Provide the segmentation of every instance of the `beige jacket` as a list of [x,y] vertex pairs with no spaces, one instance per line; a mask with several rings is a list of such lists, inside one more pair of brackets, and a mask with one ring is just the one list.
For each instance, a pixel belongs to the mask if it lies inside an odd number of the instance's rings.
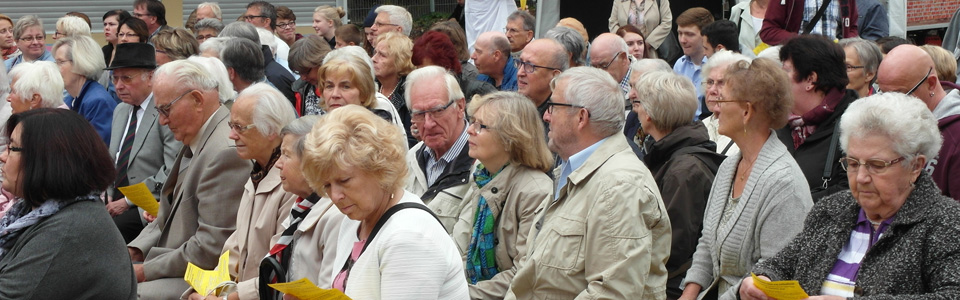
[[283,231],[282,220],[286,219],[297,196],[284,190],[281,185],[280,172],[279,168],[271,167],[267,174],[255,189],[251,180],[247,181],[244,187],[244,192],[237,215],[237,229],[225,242],[223,250],[230,251],[230,274],[238,283],[238,290],[240,299],[259,299],[257,277],[258,279],[260,261],[266,256]]
[[[505,299],[666,299],[665,286],[668,273],[665,266],[670,252],[671,240],[670,221],[653,176],[633,152],[622,135],[617,134],[606,139],[587,159],[584,164],[570,174],[566,185],[561,188],[558,199],[545,201],[537,209],[537,219],[528,238],[528,256],[522,261]],[[555,173],[559,176],[559,167]]]
[[[327,289],[332,287],[332,279],[330,275],[336,267],[337,271],[343,264],[337,265],[334,259],[336,255],[340,224],[345,217],[329,198],[324,197],[317,201],[294,233],[292,244],[291,258],[287,274],[287,281],[295,281],[306,277],[321,288]],[[288,216],[283,223],[283,227],[288,228],[292,220]]]
[[[644,24],[645,28],[644,33],[646,42],[656,49],[658,49],[662,43],[671,32],[671,28],[673,21],[669,0],[659,0],[659,10],[656,5],[658,0],[644,0]],[[628,24],[628,16],[630,5],[634,0],[614,0],[613,4],[611,14],[608,20],[608,27],[610,32],[614,32],[622,26]]]
[[552,196],[552,180],[543,172],[522,165],[510,164],[481,189],[472,183],[470,190],[465,197],[459,218],[453,229],[453,238],[461,254],[465,260],[474,228],[478,202],[481,195],[485,198],[497,223],[496,237],[499,242],[496,247],[496,262],[500,272],[492,278],[469,286],[471,299],[486,299],[503,298],[517,270],[515,267],[527,253],[526,239],[535,220],[534,212],[541,203]]

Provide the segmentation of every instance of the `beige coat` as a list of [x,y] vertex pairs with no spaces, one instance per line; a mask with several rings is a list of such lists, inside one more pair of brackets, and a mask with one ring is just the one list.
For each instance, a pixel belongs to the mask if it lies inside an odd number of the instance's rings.
[[[332,280],[331,275],[334,269],[338,270],[343,264],[337,265],[335,259],[340,225],[345,217],[329,198],[320,198],[294,232],[292,244],[291,258],[287,274],[287,281],[295,281],[306,277],[321,288],[328,289],[332,287]],[[283,222],[284,228],[288,227],[291,221],[289,217]]]
[[[671,240],[670,221],[653,176],[633,152],[622,135],[617,134],[606,139],[584,163],[570,174],[566,185],[561,188],[557,201],[545,201],[537,209],[536,221],[529,236],[527,257],[521,263],[505,299],[666,299],[665,287],[668,274],[665,265],[670,252]],[[555,173],[559,176],[559,167]]]
[[464,260],[471,241],[471,237],[474,229],[477,206],[481,195],[485,198],[497,223],[495,235],[499,242],[496,247],[496,262],[500,272],[492,278],[469,286],[471,298],[482,299],[503,298],[517,270],[515,267],[526,254],[527,236],[535,220],[534,210],[545,200],[552,196],[552,180],[543,172],[522,165],[511,164],[481,189],[473,183],[463,202],[459,219],[453,229],[453,238]]
[[280,170],[275,167],[271,167],[267,174],[255,189],[251,180],[247,181],[244,187],[244,192],[237,215],[237,229],[225,242],[223,250],[230,251],[230,276],[236,278],[240,299],[259,299],[257,277],[258,279],[260,261],[267,255],[270,249],[276,242],[283,230],[282,221],[287,218],[295,201],[297,196],[284,190],[281,185]]
[[[652,46],[653,48],[658,49],[662,43],[670,33],[673,21],[669,0],[659,0],[660,4],[658,10],[656,6],[658,0],[645,0],[644,5],[644,27],[645,25],[644,35],[646,38],[645,42]],[[611,14],[608,20],[608,25],[610,32],[614,32],[622,26],[628,24],[628,14],[632,0],[614,0]]]

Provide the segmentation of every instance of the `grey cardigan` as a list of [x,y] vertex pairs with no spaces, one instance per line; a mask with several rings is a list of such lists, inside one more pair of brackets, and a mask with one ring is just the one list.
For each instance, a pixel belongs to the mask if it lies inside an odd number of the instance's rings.
[[[960,205],[954,200],[943,196],[927,174],[921,174],[915,184],[915,188],[908,197],[887,230],[863,258],[857,278],[855,291],[858,299],[960,299]],[[819,295],[824,280],[833,267],[841,250],[848,241],[856,223],[860,207],[848,190],[823,198],[811,212],[801,233],[776,256],[757,265],[754,270],[758,274],[764,274],[775,280],[798,280],[802,288],[810,295]]]
[[719,223],[727,200],[731,193],[738,164],[742,157],[740,153],[727,158],[719,168],[711,190],[706,209],[702,232],[693,259],[693,263],[680,286],[684,288],[687,283],[696,283],[702,287],[698,300],[723,280],[730,284],[730,288],[719,299],[736,299],[740,280],[750,271],[757,262],[772,257],[792,239],[801,229],[802,223],[813,204],[808,185],[799,167],[772,129],[752,169],[739,201],[726,225],[721,227]]
[[55,214],[24,230],[9,251],[0,261],[0,299],[133,299],[137,297],[135,275],[122,236],[101,203],[94,201],[80,201],[65,207]]

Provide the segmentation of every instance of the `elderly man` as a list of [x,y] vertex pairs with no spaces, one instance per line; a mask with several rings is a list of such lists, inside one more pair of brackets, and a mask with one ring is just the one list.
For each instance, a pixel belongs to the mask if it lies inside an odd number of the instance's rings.
[[512,56],[518,57],[525,46],[534,39],[534,32],[536,24],[535,17],[525,10],[517,10],[509,15],[506,27],[506,35],[511,47]]
[[412,28],[412,16],[405,8],[394,5],[382,5],[375,9],[376,17],[371,27],[370,37],[369,41],[375,42],[378,35],[388,31],[396,31],[408,36],[409,36]]
[[405,189],[420,196],[424,203],[436,213],[447,231],[451,232],[460,212],[459,207],[463,197],[473,183],[472,174],[475,160],[468,155],[466,122],[465,117],[466,103],[456,79],[439,66],[428,66],[415,70],[408,75],[405,85],[405,94],[406,104],[411,113],[411,122],[417,127],[422,141],[409,150],[407,157],[408,167],[410,175]]
[[[252,1],[246,7],[246,11],[241,17],[246,22],[260,28],[263,28],[271,32],[274,32],[276,28],[277,14],[275,6],[265,1]],[[274,40],[277,45],[276,58],[279,59],[286,60],[290,50],[288,45],[282,39],[275,35],[274,36]]]
[[[569,64],[569,58],[566,51],[560,43],[551,39],[539,39],[533,41],[526,46],[517,61],[517,72],[518,92],[533,101],[541,117],[547,109],[552,90],[549,84],[555,77],[568,68]],[[549,124],[544,122],[545,129],[549,129]]]
[[196,12],[197,23],[198,22],[204,19],[210,18],[215,19],[222,22],[222,15],[220,6],[215,2],[205,2],[198,5]]
[[167,20],[165,18],[165,5],[159,0],[135,0],[134,5],[134,11],[133,16],[142,20],[147,24],[147,29],[150,34],[146,42],[151,43],[152,38],[161,30],[171,28],[165,24],[167,24]]
[[667,274],[665,264],[670,253],[671,223],[652,174],[634,154],[619,130],[623,125],[623,101],[616,83],[606,72],[588,67],[576,67],[566,71],[555,79],[554,93],[544,118],[550,125],[548,147],[561,158],[562,163],[554,173],[556,180],[555,193],[551,201],[545,201],[536,211],[536,221],[528,239],[528,257],[519,267],[505,299],[533,299],[543,295],[550,295],[559,299],[587,298],[634,299],[664,299]]
[[590,49],[590,62],[591,66],[604,70],[613,77],[613,79],[619,82],[622,99],[626,99],[631,89],[630,85],[631,71],[628,47],[623,39],[615,34],[609,33],[604,33],[595,38]]
[[921,48],[911,45],[901,45],[890,51],[880,64],[877,82],[881,91],[906,93],[922,100],[933,113],[938,120],[938,126],[943,137],[943,144],[938,155],[930,159],[925,170],[930,174],[944,195],[956,199],[960,199],[960,176],[956,176],[960,169],[960,92],[956,88],[947,94],[938,78],[934,63],[930,56]]
[[155,105],[161,125],[169,127],[176,139],[184,144],[176,158],[169,175],[161,190],[159,214],[128,247],[132,261],[137,262],[133,265],[138,281],[139,299],[176,299],[189,287],[183,277],[188,262],[208,270],[215,268],[226,238],[235,230],[238,207],[245,183],[252,167],[250,161],[241,159],[229,140],[230,129],[228,125],[229,112],[220,104],[216,81],[198,63],[187,60],[179,60],[162,65],[154,75],[153,88]]
[[[160,199],[160,192],[178,152],[183,146],[174,136],[168,127],[160,125],[157,119],[157,109],[153,104],[152,83],[153,71],[156,66],[153,46],[141,43],[126,43],[117,45],[118,52],[108,70],[112,70],[112,81],[116,88],[117,95],[122,101],[114,110],[109,151],[116,161],[117,177],[114,186],[121,187],[144,182],[156,199]],[[107,194],[108,202],[106,206],[124,238],[125,242],[129,243],[139,235],[146,224],[141,218],[142,210],[131,209],[134,205],[115,189],[108,189]]]
[[516,66],[513,58],[510,54],[510,43],[504,34],[500,32],[486,32],[481,34],[476,43],[471,58],[476,66],[480,74],[477,79],[491,84],[501,91],[517,91],[517,77]]

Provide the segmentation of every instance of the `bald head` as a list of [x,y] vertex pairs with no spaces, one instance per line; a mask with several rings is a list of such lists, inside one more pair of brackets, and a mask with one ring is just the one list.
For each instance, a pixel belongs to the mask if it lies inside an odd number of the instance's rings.
[[482,44],[489,48],[493,50],[500,51],[503,53],[510,53],[511,48],[510,47],[509,41],[504,33],[500,32],[490,31],[492,32],[485,32],[480,34],[476,41],[477,44]]
[[881,91],[907,93],[920,99],[932,110],[937,106],[942,98],[946,95],[939,82],[936,72],[931,70],[935,69],[934,62],[927,52],[921,48],[913,45],[901,45],[891,50],[882,61],[878,70],[877,83]]
[[626,74],[630,63],[628,56],[628,48],[625,41],[618,35],[611,33],[605,33],[598,36],[591,45],[590,52],[590,65],[596,67],[603,69],[613,76],[614,80],[621,81]]

